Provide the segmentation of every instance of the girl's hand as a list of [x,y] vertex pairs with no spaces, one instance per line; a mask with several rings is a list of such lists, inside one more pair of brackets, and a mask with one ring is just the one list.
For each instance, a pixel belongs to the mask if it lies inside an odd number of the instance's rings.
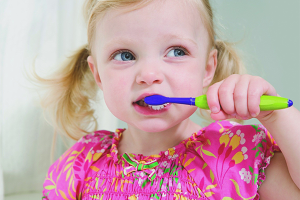
[[260,77],[248,75],[242,75],[234,74],[221,81],[216,83],[209,87],[206,94],[209,107],[211,111],[211,118],[215,120],[222,120],[226,119],[235,118],[245,120],[253,118],[261,119],[268,115],[274,111],[260,111],[259,105],[260,103],[260,97],[263,95],[277,96],[277,93],[273,86],[265,80]]

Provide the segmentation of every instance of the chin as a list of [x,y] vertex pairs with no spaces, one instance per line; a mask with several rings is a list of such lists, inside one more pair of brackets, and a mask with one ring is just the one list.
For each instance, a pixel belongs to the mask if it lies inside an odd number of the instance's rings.
[[161,132],[166,130],[168,128],[154,127],[136,127],[139,129],[145,132],[152,133]]
[[172,123],[172,125],[166,122],[158,122],[155,120],[156,122],[152,121],[154,122],[145,122],[133,125],[137,128],[145,132],[151,132],[149,133],[153,132],[151,133],[157,132],[161,132],[166,130],[174,126]]

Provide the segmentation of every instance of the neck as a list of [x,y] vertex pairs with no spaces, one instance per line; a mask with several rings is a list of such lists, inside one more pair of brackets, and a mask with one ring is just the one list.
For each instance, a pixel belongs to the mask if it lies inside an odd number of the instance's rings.
[[121,140],[118,147],[119,155],[121,155],[126,152],[128,153],[141,154],[147,156],[151,155],[158,154],[162,151],[166,151],[168,149],[177,145],[182,141],[188,138],[195,132],[200,131],[201,127],[193,122],[188,118],[177,125],[166,130],[159,132],[147,132],[140,130],[137,128],[128,124],[128,129],[123,132]]

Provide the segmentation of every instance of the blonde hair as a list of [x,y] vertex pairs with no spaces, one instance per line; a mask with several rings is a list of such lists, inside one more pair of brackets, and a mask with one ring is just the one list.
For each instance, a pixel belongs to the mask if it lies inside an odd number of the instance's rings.
[[[137,9],[148,4],[152,0],[86,0],[84,7],[84,15],[87,22],[87,26],[88,44],[83,46],[72,55],[54,75],[46,79],[39,77],[35,72],[34,75],[36,81],[47,87],[49,90],[48,94],[42,99],[41,104],[44,109],[48,111],[52,119],[55,130],[75,140],[77,140],[89,132],[87,128],[93,124],[91,130],[97,130],[97,123],[94,115],[94,111],[91,106],[91,101],[95,100],[98,88],[96,84],[87,62],[87,57],[92,54],[93,43],[96,30],[96,25],[99,19],[110,9],[123,7],[132,10]],[[210,41],[208,49],[216,48],[218,51],[218,62],[216,72],[210,85],[222,80],[232,74],[240,74],[246,71],[240,59],[233,48],[231,43],[223,41],[219,39],[215,40],[216,35],[213,20],[213,14],[212,9],[208,0],[186,0],[194,3],[199,10],[203,22],[208,32]]]

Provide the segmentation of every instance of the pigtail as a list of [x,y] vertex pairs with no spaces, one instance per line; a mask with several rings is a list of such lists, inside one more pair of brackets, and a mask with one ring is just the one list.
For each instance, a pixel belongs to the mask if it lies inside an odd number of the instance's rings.
[[224,79],[233,74],[244,74],[246,73],[246,69],[242,61],[234,48],[235,44],[220,40],[216,40],[215,43],[215,47],[218,51],[217,62],[217,66],[215,74],[213,79],[211,85]]
[[41,101],[41,105],[46,112],[49,113],[51,121],[50,123],[54,126],[55,130],[68,137],[74,140],[79,140],[83,135],[88,134],[91,124],[95,124],[91,130],[95,131],[97,127],[97,122],[94,116],[94,111],[91,107],[90,100],[95,100],[98,88],[94,80],[93,75],[89,68],[87,61],[87,57],[90,55],[86,45],[84,45],[71,56],[63,63],[62,67],[48,78],[46,79],[38,76],[34,70],[33,76],[36,82],[48,90]]

